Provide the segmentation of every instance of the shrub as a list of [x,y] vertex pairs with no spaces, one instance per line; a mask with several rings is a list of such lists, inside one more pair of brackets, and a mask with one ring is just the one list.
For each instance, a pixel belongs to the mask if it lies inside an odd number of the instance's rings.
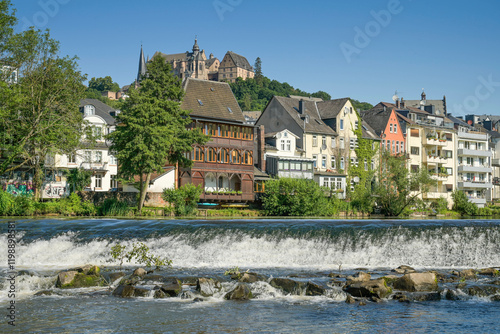
[[0,215],[4,215],[5,216],[10,215],[14,202],[14,196],[0,189]]
[[436,213],[441,214],[447,211],[448,209],[448,204],[447,200],[443,197],[440,197],[435,201],[431,203],[430,207],[436,211]]
[[452,197],[454,202],[452,210],[456,211],[462,215],[476,215],[478,211],[478,207],[473,203],[469,202],[465,192],[464,192],[460,190],[457,190],[452,193]]
[[107,198],[104,202],[99,208],[98,206],[98,211],[99,215],[104,216],[127,216],[129,212],[128,204],[125,202],[120,201],[115,198]]
[[175,214],[178,215],[192,215],[196,212],[197,204],[203,191],[202,186],[196,186],[192,184],[186,184],[181,187],[177,189],[164,189],[163,191],[162,198],[171,205],[173,205]]

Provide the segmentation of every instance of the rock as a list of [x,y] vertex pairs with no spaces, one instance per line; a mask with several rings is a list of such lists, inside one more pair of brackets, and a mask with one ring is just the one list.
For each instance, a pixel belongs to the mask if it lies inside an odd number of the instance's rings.
[[496,285],[500,285],[500,280],[496,280],[489,282],[489,284]]
[[494,295],[500,293],[500,287],[492,286],[472,286],[467,289],[467,291],[468,295],[473,296],[482,297],[486,297]]
[[398,292],[394,294],[392,298],[395,300],[398,300],[400,302],[409,302],[408,296],[404,293],[402,292]]
[[157,289],[159,290],[156,290],[153,296],[153,297],[157,299],[162,298],[166,298],[167,296],[161,289]]
[[147,273],[148,272],[144,269],[142,268],[138,268],[136,269],[135,269],[132,275],[133,276],[141,277],[141,278],[145,276]]
[[348,281],[355,282],[369,281],[371,279],[371,275],[367,273],[361,271],[352,276],[348,276],[347,279]]
[[172,279],[169,283],[163,284],[160,289],[164,292],[171,297],[175,297],[179,295],[182,291],[182,285],[179,279]]
[[183,285],[196,286],[197,286],[198,278],[199,277],[185,277],[181,279]]
[[496,295],[491,297],[491,301],[493,301],[500,302],[500,295]]
[[198,298],[194,298],[193,301],[194,302],[203,302],[204,300],[204,299],[197,297]]
[[166,278],[165,277],[161,275],[152,274],[148,274],[142,277],[142,279],[143,281],[148,282],[146,281],[153,282],[164,282],[162,281]]
[[194,293],[193,292],[188,290],[189,291],[183,291],[180,296],[181,299],[193,299],[197,297],[199,295]]
[[345,275],[334,273],[330,273],[329,272],[328,277],[335,278],[343,278],[344,276]]
[[458,276],[467,279],[475,279],[476,277],[476,271],[472,269],[467,269],[467,270],[460,271]]
[[438,292],[434,292],[430,293],[419,293],[411,295],[411,299],[414,301],[420,301],[418,302],[429,301],[437,301],[441,300],[441,294]]
[[362,301],[360,301],[358,305],[361,306],[366,306],[366,302]]
[[302,282],[300,282],[285,278],[274,278],[268,283],[275,288],[279,289],[288,294],[299,295],[301,295],[304,290],[306,286],[306,283]]
[[392,289],[388,287],[383,279],[376,279],[378,280],[373,280],[361,282],[355,282],[351,284],[346,285],[343,290],[348,293],[355,297],[366,297],[366,298],[370,297],[375,296],[379,298],[384,298],[388,296],[392,291]]
[[381,299],[376,296],[371,296],[370,299],[372,302],[378,303],[382,302],[382,299]]
[[124,278],[119,282],[119,285],[136,285],[141,279],[140,277],[136,276],[128,276],[130,277]]
[[460,299],[457,294],[456,291],[448,289],[446,292],[445,297],[446,300],[458,300]]
[[330,286],[336,286],[340,287],[344,285],[345,282],[344,281],[336,280],[335,279],[330,281]]
[[92,266],[93,265],[88,264],[86,265],[70,269],[68,270],[71,271],[76,271],[80,273],[88,273],[88,272]]
[[24,270],[20,270],[19,272],[18,270],[17,276],[24,276],[22,275],[31,276],[35,276],[35,275],[32,271]]
[[392,287],[394,282],[401,277],[394,275],[387,275],[385,276],[380,279],[384,279],[387,285]]
[[50,296],[54,294],[55,293],[51,290],[41,290],[34,294],[34,296]]
[[250,299],[254,296],[253,295],[250,289],[247,284],[243,283],[238,283],[237,287],[233,290],[226,294],[224,297],[227,300],[246,300]]
[[397,268],[392,270],[394,272],[399,273],[397,274],[402,274],[415,273],[416,271],[415,269],[409,266],[405,265],[402,265]]
[[479,270],[479,274],[481,275],[494,276],[499,276],[500,274],[499,270],[498,270],[494,268],[487,268]]
[[109,276],[110,283],[112,283],[116,281],[116,280],[125,276],[125,273],[123,272],[118,272],[114,273],[110,273]]
[[211,278],[199,278],[197,282],[196,289],[197,292],[198,290],[203,297],[208,297],[213,296],[213,295],[221,290],[221,283]]
[[260,275],[256,273],[251,273],[245,272],[241,277],[239,280],[240,282],[249,283],[253,283],[259,281],[266,281],[267,279],[267,277]]
[[347,294],[346,301],[344,301],[348,304],[354,304],[356,302],[354,298],[351,295]]
[[148,297],[150,293],[150,290],[145,288],[138,287],[134,287],[134,294],[133,292],[134,297]]
[[434,273],[426,272],[428,273],[414,273],[406,274],[402,277],[396,280],[393,285],[395,289],[412,292],[417,291],[437,291],[438,287],[436,276]]
[[112,295],[115,296],[125,298],[129,298],[134,296],[135,288],[134,286],[130,285],[120,285],[113,291]]
[[324,295],[325,291],[325,289],[317,284],[310,282],[308,282],[306,288],[306,295],[309,296],[319,296]]
[[69,284],[73,281],[75,277],[78,273],[78,271],[67,271],[63,272],[60,272],[58,275],[57,281],[56,283],[56,287],[61,287]]

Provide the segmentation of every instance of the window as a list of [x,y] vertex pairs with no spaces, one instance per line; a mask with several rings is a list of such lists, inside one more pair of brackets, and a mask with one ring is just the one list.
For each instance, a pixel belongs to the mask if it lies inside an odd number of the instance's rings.
[[290,168],[290,162],[288,161],[284,161],[283,164],[283,170],[288,171]]
[[391,122],[390,127],[390,133],[393,133],[393,125]]
[[304,162],[302,164],[302,171],[307,171],[308,169],[307,170],[308,166],[307,168],[308,163]]
[[253,156],[252,152],[249,151],[245,151],[244,156],[244,164],[249,165],[253,165]]
[[312,162],[308,162],[307,164],[307,168],[309,171],[313,171],[313,163]]
[[201,100],[199,99],[197,99],[198,102],[200,106],[203,106],[203,104]]
[[410,136],[413,137],[419,137],[419,129],[410,129]]
[[318,145],[317,136],[315,135],[313,135],[313,140],[312,145],[313,147],[317,147]]
[[208,148],[208,151],[207,162],[215,162],[217,161],[217,157],[216,150],[215,148]]
[[241,156],[238,150],[232,150],[231,153],[231,162],[234,164],[241,164]]
[[356,139],[352,138],[350,140],[350,148],[352,151],[355,147],[355,140]]
[[344,120],[342,119],[340,119],[340,130],[344,130]]
[[326,163],[327,159],[326,155],[323,155],[322,158],[322,168],[326,168]]
[[285,140],[281,140],[280,143],[281,141],[281,150],[284,151],[285,149]]
[[394,133],[397,133],[397,124],[394,124],[393,127]]
[[278,164],[278,170],[283,170],[283,161],[279,161]]
[[111,155],[109,155],[110,164],[113,165],[117,165],[117,160],[115,156]]
[[336,142],[335,137],[332,137],[331,140],[331,146],[332,148],[336,148]]
[[97,139],[101,139],[102,137],[102,128],[99,126],[92,126],[92,133],[93,137],[95,137]]
[[395,142],[396,141],[392,140],[392,151],[394,154],[395,150]]
[[446,173],[449,175],[453,175],[452,168],[446,168]]
[[396,141],[396,153],[399,153],[399,149],[400,145],[399,147],[399,141]]
[[413,145],[410,149],[410,153],[413,155],[419,155],[419,147],[413,147]]
[[452,158],[452,151],[450,150],[444,150],[444,156],[447,158]]
[[358,122],[356,119],[354,127],[356,131],[358,128]]
[[390,151],[391,147],[390,144],[390,140],[387,140],[386,145],[387,143],[386,147],[387,151]]
[[336,169],[336,161],[335,156],[332,156],[331,159],[331,169]]
[[326,136],[322,136],[322,147],[326,147]]
[[69,155],[68,156],[68,163],[72,164],[76,163],[76,156],[75,154],[71,154]]
[[374,170],[375,170],[375,162],[373,158],[371,161],[371,169]]
[[446,133],[445,136],[447,141],[452,141],[452,134],[450,133]]
[[368,171],[368,164],[366,159],[364,159],[364,167],[365,171]]
[[223,189],[224,187],[224,180],[223,176],[219,176],[218,181],[218,189]]
[[318,156],[317,155],[313,155],[312,157],[314,160],[313,164],[315,169],[317,166],[317,162]]
[[382,149],[385,149],[386,141],[384,140],[386,139],[382,140]]
[[341,156],[340,165],[340,169],[344,170],[345,164],[344,162],[344,158],[342,157]]
[[84,108],[84,116],[88,116],[95,115],[95,107],[92,105],[85,105]]
[[344,142],[344,138],[340,138],[339,141],[339,143],[340,149],[344,149],[345,147]]
[[405,149],[404,151],[404,143],[402,140],[400,143],[400,152],[403,153],[404,153]]
[[198,161],[203,162],[205,161],[205,158],[204,149],[200,147],[195,147],[194,150],[194,161]]
[[85,151],[84,154],[84,162],[89,163],[91,162],[92,154],[92,152],[90,151]]
[[111,175],[110,178],[110,188],[116,188],[114,189],[118,188],[118,184],[117,175]]
[[101,163],[102,161],[102,151],[96,151],[95,154],[95,162],[97,163]]
[[98,174],[96,175],[95,176],[95,188],[102,188],[102,175]]
[[286,151],[291,151],[291,142],[292,141],[288,140],[286,142]]

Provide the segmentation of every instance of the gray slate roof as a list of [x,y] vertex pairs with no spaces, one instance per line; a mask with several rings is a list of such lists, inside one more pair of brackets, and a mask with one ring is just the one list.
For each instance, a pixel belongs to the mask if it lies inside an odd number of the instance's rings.
[[181,105],[181,109],[191,110],[190,116],[194,118],[199,117],[210,119],[241,123],[245,123],[245,118],[229,85],[224,82],[219,82],[189,78],[184,81],[183,86],[185,93],[184,99]]
[[253,72],[253,68],[252,67],[249,63],[247,59],[243,56],[237,54],[231,51],[229,51],[225,54],[228,55],[229,55],[236,66],[244,69]]
[[[425,105],[434,105],[435,107],[436,112],[440,115],[444,115],[446,111],[446,105],[444,100],[425,100]],[[406,106],[415,108],[419,108],[420,106],[420,101],[422,100],[405,100],[405,102]]]
[[308,122],[304,122],[305,115],[301,115],[299,112],[299,100],[292,98],[277,96],[272,97],[277,100],[289,114],[306,133],[312,133],[332,135],[336,136],[338,134],[336,132],[322,121],[316,102],[305,100],[304,102],[305,108],[305,112],[309,117]]
[[346,96],[346,98],[335,99],[326,101],[319,102],[318,104],[318,108],[322,119],[329,119],[337,117],[337,116],[342,109],[350,98]]
[[371,126],[379,137],[385,129],[393,109],[391,108],[384,109],[371,109],[367,111],[363,112],[362,119]]
[[116,121],[114,117],[112,116],[111,116],[110,112],[116,112],[117,109],[115,109],[96,99],[81,99],[80,102],[79,108],[81,109],[86,105],[93,105],[95,108],[95,114],[98,116],[102,117],[108,125],[114,125]]

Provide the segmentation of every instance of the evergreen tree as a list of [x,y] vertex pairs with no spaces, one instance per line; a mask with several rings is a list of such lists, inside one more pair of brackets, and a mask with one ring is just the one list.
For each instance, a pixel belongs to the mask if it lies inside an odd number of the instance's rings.
[[156,56],[147,65],[147,74],[142,80],[138,89],[131,88],[118,119],[119,125],[116,130],[108,136],[112,142],[111,149],[119,160],[119,175],[125,179],[132,180],[135,176],[139,176],[139,210],[142,210],[148,186],[153,172],[160,172],[167,162],[171,164],[178,163],[182,166],[188,166],[193,162],[184,156],[184,153],[191,151],[193,144],[203,144],[209,139],[197,129],[190,130],[186,128],[191,122],[189,112],[180,108],[184,93],[179,79],[172,74],[170,65],[160,56]]
[[261,82],[263,77],[262,68],[262,62],[260,58],[261,57],[257,57],[255,61],[254,67],[255,75],[255,80],[259,83]]

